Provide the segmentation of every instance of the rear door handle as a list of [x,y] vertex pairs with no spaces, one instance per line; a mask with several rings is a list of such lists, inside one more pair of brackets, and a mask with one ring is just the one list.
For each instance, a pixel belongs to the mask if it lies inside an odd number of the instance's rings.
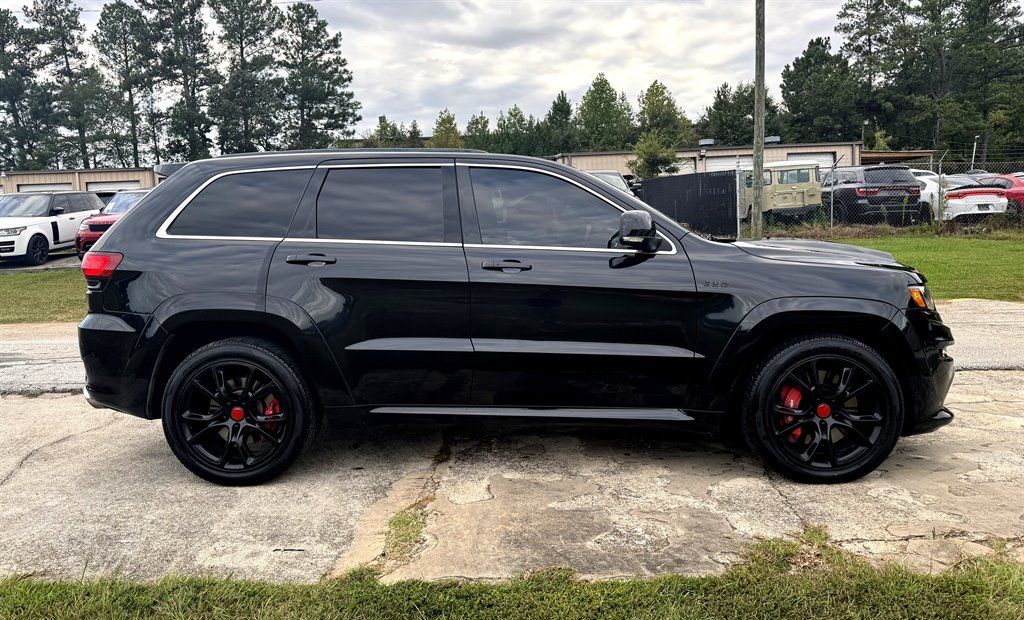
[[518,260],[509,259],[505,260],[490,260],[482,262],[482,268],[486,270],[497,271],[501,271],[505,273],[514,273],[531,270],[532,266]]
[[286,263],[293,264],[315,266],[322,266],[328,264],[335,264],[338,260],[334,257],[330,257],[323,254],[305,254],[303,255],[288,255],[286,259]]

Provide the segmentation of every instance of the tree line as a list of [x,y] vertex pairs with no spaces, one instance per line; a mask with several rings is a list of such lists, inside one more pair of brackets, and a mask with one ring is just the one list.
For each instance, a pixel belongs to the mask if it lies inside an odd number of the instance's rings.
[[[460,126],[448,108],[440,112],[428,140],[415,120],[407,126],[382,115],[373,129],[357,137],[352,127],[361,120],[339,34],[332,35],[312,5],[299,2],[282,11],[269,0],[137,0],[137,6],[120,0],[105,5],[89,41],[99,62],[91,64],[85,51],[85,30],[73,0],[34,0],[22,25],[11,10],[0,10],[0,159],[0,168],[122,166],[206,157],[209,153],[335,146],[464,147],[527,155],[580,151],[635,150],[640,177],[671,165],[675,148],[694,146],[698,138],[714,138],[719,145],[750,145],[753,137],[753,84],[719,85],[710,106],[693,122],[662,81],[654,80],[634,102],[599,73],[577,104],[560,91],[540,118],[513,104],[492,120],[481,111]],[[767,98],[765,131],[788,143],[865,140],[868,149],[949,149],[958,157],[968,156],[977,135],[979,160],[1024,160],[1024,22],[1016,0],[846,0],[837,16],[836,30],[843,42],[834,52],[830,37],[816,37],[781,73],[781,99]],[[220,52],[213,51],[201,9],[208,5],[219,28]]]
[[[352,135],[361,108],[350,87],[352,74],[341,51],[341,34],[329,34],[326,22],[310,4],[299,2],[282,11],[269,0],[138,0],[135,5],[119,0],[103,5],[95,30],[88,39],[97,61],[90,60],[80,8],[71,0],[35,0],[23,10],[26,23],[21,23],[13,10],[0,10],[0,169],[39,169],[116,166],[124,167],[209,157],[214,148],[223,153],[290,148],[323,148]],[[220,51],[215,53],[202,11],[208,5],[219,28]]]
[[[836,30],[844,40],[836,52],[829,37],[813,37],[802,54],[784,67],[781,77],[781,101],[767,97],[765,135],[777,135],[787,143],[853,141],[864,139],[867,149],[949,149],[957,158],[968,158],[977,135],[978,161],[1024,160],[1024,25],[1021,8],[1015,0],[846,0],[837,16]],[[493,127],[482,113],[473,116],[459,133],[447,109],[441,113],[434,134],[443,129],[449,139],[435,141],[437,145],[469,147],[528,155],[546,155],[579,150],[635,150],[644,174],[671,164],[675,148],[694,146],[697,138],[714,138],[719,145],[751,145],[753,138],[754,85],[750,82],[719,85],[711,104],[695,122],[687,117],[663,83],[656,81],[638,97],[635,112],[625,93],[617,92],[601,73],[575,108],[561,91],[544,117],[527,116],[516,104],[499,114]],[[405,128],[381,116],[377,129],[363,137],[368,144],[411,145],[419,142],[419,127]]]

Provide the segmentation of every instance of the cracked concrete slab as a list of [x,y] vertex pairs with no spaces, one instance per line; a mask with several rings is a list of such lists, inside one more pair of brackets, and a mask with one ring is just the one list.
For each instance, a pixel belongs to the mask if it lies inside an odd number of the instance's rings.
[[[0,573],[27,572],[54,578],[119,574],[148,580],[168,573],[233,575],[237,577],[309,582],[365,565],[382,566],[387,580],[454,577],[496,580],[547,567],[570,567],[586,577],[600,578],[664,573],[715,574],[736,562],[744,546],[761,538],[794,534],[807,525],[825,525],[840,547],[879,560],[897,560],[919,570],[940,570],[967,556],[990,553],[996,538],[1008,540],[1010,556],[1024,558],[1024,466],[1024,371],[959,372],[947,403],[958,415],[955,423],[932,434],[904,438],[880,470],[857,482],[835,486],[798,485],[766,471],[759,459],[732,446],[695,441],[673,428],[635,424],[613,426],[500,419],[433,422],[423,420],[358,427],[329,426],[314,447],[284,476],[259,488],[221,488],[194,477],[177,463],[165,444],[160,424],[86,406],[79,395],[7,396],[0,398],[0,559]],[[380,559],[389,518],[417,501],[424,503],[428,517],[422,542],[409,562],[392,564]]]

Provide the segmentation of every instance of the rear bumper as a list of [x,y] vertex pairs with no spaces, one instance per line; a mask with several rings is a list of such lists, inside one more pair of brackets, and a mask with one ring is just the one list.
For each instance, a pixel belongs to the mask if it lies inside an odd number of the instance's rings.
[[86,384],[83,393],[88,403],[94,407],[106,408],[141,417],[148,417],[146,405],[150,380],[156,361],[156,353],[160,346],[139,346],[144,342],[165,339],[166,333],[157,325],[150,325],[148,318],[138,315],[117,315],[90,313],[78,326],[79,347],[86,373]]
[[87,252],[99,239],[103,233],[99,232],[81,231],[76,235],[75,244],[76,251],[81,252]]

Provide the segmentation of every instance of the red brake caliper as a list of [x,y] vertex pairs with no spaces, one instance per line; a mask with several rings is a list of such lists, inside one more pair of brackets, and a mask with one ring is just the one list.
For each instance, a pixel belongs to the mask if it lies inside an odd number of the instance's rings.
[[[800,390],[792,386],[784,385],[781,391],[783,406],[790,409],[799,409],[802,396]],[[799,427],[792,431],[787,438],[788,442],[795,443],[800,439],[803,430]],[[794,421],[794,417],[789,415],[783,416],[783,424],[789,424]]]
[[[280,406],[279,401],[275,398],[265,406],[264,416],[278,415],[280,412]],[[277,422],[264,423],[264,428],[269,432],[273,433],[277,428]],[[266,438],[261,436],[260,441],[265,443]]]

